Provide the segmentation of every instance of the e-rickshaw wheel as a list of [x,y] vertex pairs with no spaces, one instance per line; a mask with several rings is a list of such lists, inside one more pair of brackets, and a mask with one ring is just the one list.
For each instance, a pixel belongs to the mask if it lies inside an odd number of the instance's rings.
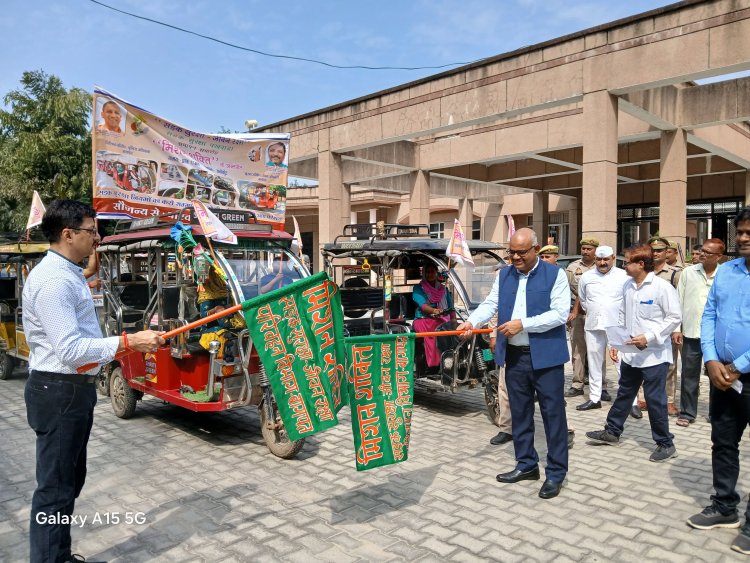
[[498,385],[499,383],[497,369],[489,372],[488,380],[484,388],[485,401],[487,406],[487,415],[491,422],[496,426],[500,427],[500,418],[501,414],[500,410]]
[[14,358],[6,353],[5,351],[0,351],[0,380],[5,380],[11,375],[15,365]]
[[126,419],[132,417],[135,411],[137,400],[137,394],[128,384],[123,376],[121,367],[117,367],[112,370],[110,387],[111,401],[114,414],[119,418]]
[[106,369],[102,369],[97,377],[96,384],[96,388],[100,396],[110,396],[111,375],[110,371]]
[[273,422],[269,424],[267,409],[264,400],[259,406],[260,416],[261,432],[268,449],[275,455],[283,459],[291,459],[295,457],[303,447],[305,441],[304,438],[296,441],[291,441],[288,436],[282,424],[280,416],[275,401],[272,401],[273,417]]

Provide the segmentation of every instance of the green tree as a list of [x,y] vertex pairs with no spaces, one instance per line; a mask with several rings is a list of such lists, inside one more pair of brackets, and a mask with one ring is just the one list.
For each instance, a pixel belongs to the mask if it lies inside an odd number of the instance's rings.
[[92,190],[91,161],[91,136],[89,122],[91,111],[91,94],[79,88],[65,89],[59,78],[39,70],[24,72],[20,81],[21,88],[7,93],[3,99],[7,109],[0,109],[0,230],[19,230],[25,228],[33,191],[37,190],[45,203],[57,198],[70,198],[90,202]]

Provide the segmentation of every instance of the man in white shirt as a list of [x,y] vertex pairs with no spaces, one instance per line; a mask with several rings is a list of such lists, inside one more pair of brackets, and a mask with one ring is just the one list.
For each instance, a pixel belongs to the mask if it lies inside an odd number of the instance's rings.
[[704,243],[699,254],[699,263],[685,268],[682,272],[677,287],[678,298],[680,302],[683,322],[681,331],[672,335],[674,344],[682,346],[682,358],[680,412],[676,425],[685,427],[694,422],[697,415],[697,402],[699,394],[700,375],[703,367],[700,333],[701,320],[710,289],[721,258],[724,254],[725,244],[719,239],[708,239]]
[[585,322],[585,333],[587,356],[589,371],[589,400],[577,406],[576,410],[588,410],[601,408],[603,373],[605,366],[607,342],[606,328],[618,325],[619,312],[623,297],[623,287],[628,278],[624,270],[616,267],[614,251],[611,247],[602,245],[597,248],[595,254],[595,268],[584,273],[579,280],[579,298],[581,307],[586,311]]
[[[666,281],[653,274],[654,263],[651,249],[647,246],[641,246],[626,252],[626,272],[631,279],[624,286],[623,302],[620,311],[619,325],[625,328],[630,336],[624,345],[634,347],[638,350],[622,352],[620,385],[617,396],[608,414],[604,430],[585,433],[592,442],[613,445],[618,443],[624,428],[624,424],[641,383],[644,387],[653,439],[658,446],[650,457],[650,461],[661,462],[676,456],[676,451],[669,428],[667,408],[666,385],[667,370],[672,360],[672,347],[671,334],[679,327],[681,319],[679,301],[675,289]],[[618,353],[613,347],[609,353],[613,361],[617,361]]]

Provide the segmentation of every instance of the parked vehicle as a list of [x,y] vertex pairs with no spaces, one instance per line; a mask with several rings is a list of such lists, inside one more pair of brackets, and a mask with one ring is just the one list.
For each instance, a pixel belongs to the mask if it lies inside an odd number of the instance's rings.
[[[454,305],[455,319],[440,325],[438,331],[452,330],[480,304],[490,291],[498,270],[506,265],[500,255],[504,247],[495,243],[478,240],[467,241],[476,267],[471,269],[449,265],[446,253],[449,240],[430,238],[428,225],[352,224],[345,227],[342,235],[323,247],[324,265],[332,279],[339,285],[346,330],[349,335],[413,332],[416,304],[412,297],[414,287],[420,282],[422,268],[433,264],[444,279]],[[497,374],[489,347],[489,338],[484,335],[464,340],[453,336],[437,337],[437,344],[440,355],[440,365],[428,368],[422,338],[416,338],[414,369],[414,388],[437,392],[451,392],[483,385],[490,418],[496,425],[499,421],[497,394]]]
[[[114,413],[122,419],[132,417],[139,399],[146,395],[198,412],[217,412],[251,405],[259,408],[262,434],[270,451],[281,458],[293,458],[300,450],[305,440],[290,441],[285,431],[267,378],[242,319],[236,319],[225,328],[207,347],[200,342],[208,333],[202,329],[192,330],[172,339],[153,355],[131,354],[109,364],[102,370],[100,392],[109,390]],[[106,237],[100,246],[102,289],[104,300],[104,330],[107,335],[116,335],[145,329],[170,330],[182,326],[200,317],[197,304],[198,282],[192,268],[199,266],[170,235],[173,223],[148,221],[135,222],[129,230]],[[310,274],[290,250],[293,236],[257,222],[251,212],[232,211],[232,225],[238,240],[237,246],[213,242],[211,258],[226,275],[227,306],[240,303],[262,292],[263,281],[281,259],[285,266],[284,285]],[[199,225],[192,225],[192,236],[205,247],[209,247]]]
[[22,324],[22,292],[24,283],[29,271],[43,258],[49,248],[49,243],[27,241],[0,243],[0,380],[7,379],[17,365],[28,361],[29,351]]

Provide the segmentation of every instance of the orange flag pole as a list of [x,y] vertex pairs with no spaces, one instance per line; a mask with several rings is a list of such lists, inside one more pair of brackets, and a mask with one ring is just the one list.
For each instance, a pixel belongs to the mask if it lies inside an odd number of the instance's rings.
[[[164,333],[162,337],[166,340],[190,330],[235,313],[242,310],[244,304],[239,304],[230,307],[201,319],[192,322],[185,325]],[[95,368],[100,364],[94,363],[90,363],[77,368],[77,373],[83,373]],[[127,349],[117,353],[114,359],[118,360],[125,356],[136,352],[133,350]]]
[[[238,304],[230,307],[201,319],[192,322],[185,325],[164,333],[162,337],[166,340],[185,332],[211,322],[238,312],[242,310],[244,304]],[[428,337],[453,336],[458,336],[463,335],[466,331],[453,330],[449,331],[419,332],[414,335],[419,338]],[[83,373],[95,368],[100,364],[91,363],[77,368],[77,373]],[[126,349],[116,354],[114,359],[118,360],[125,356],[136,352],[130,349]],[[472,334],[487,334],[495,331],[495,329],[471,329]]]

